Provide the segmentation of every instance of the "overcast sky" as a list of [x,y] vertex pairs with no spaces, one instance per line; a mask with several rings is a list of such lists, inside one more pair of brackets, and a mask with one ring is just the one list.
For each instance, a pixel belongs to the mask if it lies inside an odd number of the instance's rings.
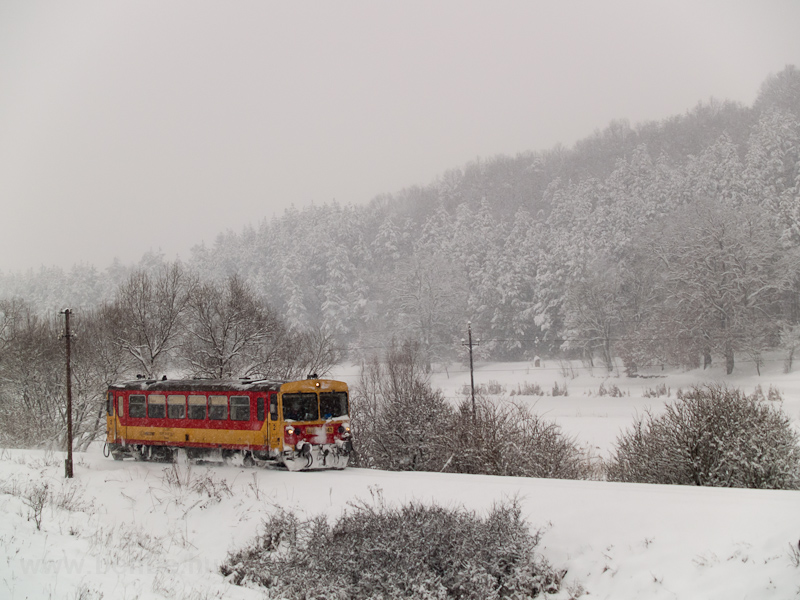
[[151,250],[188,259],[192,245],[283,212],[286,207],[329,202],[364,203],[379,194],[430,183],[441,174],[475,159],[571,144],[616,119],[625,118],[634,124],[682,113],[711,97],[752,103],[764,78],[790,64],[800,65],[800,1],[538,1],[310,2],[154,0],[44,2],[36,0],[0,1],[0,270],[7,272],[53,265],[66,268],[81,261],[104,269],[116,257],[129,264]]

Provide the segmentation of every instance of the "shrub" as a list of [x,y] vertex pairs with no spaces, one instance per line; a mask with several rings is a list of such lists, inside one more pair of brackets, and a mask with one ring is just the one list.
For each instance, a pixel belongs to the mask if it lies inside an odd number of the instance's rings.
[[[483,384],[479,384],[475,386],[475,393],[483,395],[502,395],[506,393],[507,387],[495,380],[491,380],[487,383]],[[461,386],[460,394],[466,396],[471,396],[472,392],[472,387],[468,383]],[[512,389],[512,395],[514,393]]]
[[783,398],[782,393],[778,389],[771,385],[770,386],[766,395],[766,397],[760,385],[757,385],[754,390],[753,396],[759,400],[767,400],[771,402],[782,402]]
[[[584,452],[553,423],[541,420],[522,405],[502,400],[491,402],[480,396],[476,400],[476,414],[473,419],[471,400],[464,400],[457,412],[452,408],[439,390],[432,390],[418,358],[418,348],[415,344],[393,345],[383,360],[375,360],[363,367],[360,384],[354,388],[351,401],[351,419],[354,435],[354,466],[388,470],[450,471],[465,473],[576,479],[596,477],[595,469]],[[561,392],[566,396],[566,384]]]
[[651,483],[781,489],[796,489],[800,487],[800,444],[788,418],[779,408],[760,400],[758,395],[747,396],[739,390],[731,390],[721,386],[708,386],[679,393],[677,402],[667,405],[665,414],[655,416],[649,412],[637,419],[633,426],[617,439],[615,451],[606,470],[609,480]]
[[23,502],[29,507],[29,513],[28,520],[33,520],[36,526],[37,530],[41,530],[43,511],[50,498],[49,483],[33,483],[27,488],[22,498]]
[[440,391],[431,388],[421,360],[419,344],[408,342],[400,346],[393,342],[383,360],[376,358],[362,368],[360,384],[354,388],[351,402],[351,415],[355,448],[353,466],[394,471],[440,471],[448,457],[448,439],[453,410]]
[[505,394],[506,390],[506,386],[502,385],[495,380],[490,380],[487,384],[480,386],[482,392],[491,395],[500,395]]
[[418,344],[408,342],[402,345],[393,344],[382,360],[376,358],[362,368],[360,384],[353,389],[351,401],[351,417],[355,451],[353,461],[354,466],[389,470],[441,470],[447,459],[453,410],[439,390],[433,390],[428,381]]
[[603,396],[618,397],[624,397],[625,394],[620,389],[616,384],[611,384],[610,387],[606,388],[604,383],[601,383],[600,387],[598,391],[598,396],[603,397]]
[[542,558],[533,554],[541,534],[531,532],[516,502],[497,504],[485,520],[468,511],[413,503],[392,509],[381,502],[375,505],[359,504],[331,526],[323,516],[302,521],[292,512],[279,511],[268,519],[263,532],[251,547],[230,555],[221,568],[222,573],[234,584],[269,588],[269,596],[290,599],[352,599],[383,598],[462,599],[533,598],[543,592],[554,593],[558,591],[562,574],[556,573]]
[[647,398],[658,398],[662,396],[667,396],[668,398],[671,394],[671,390],[663,383],[653,388],[649,388],[643,391],[642,397]]
[[543,420],[528,410],[524,405],[511,402],[496,403],[479,397],[476,402],[476,413],[473,418],[471,403],[466,401],[460,405],[458,418],[454,427],[455,437],[453,444],[452,457],[447,466],[448,470],[462,473],[573,479],[588,478],[591,469],[585,456],[573,440],[565,435],[557,424]]
[[518,384],[517,389],[511,391],[510,395],[543,396],[545,395],[544,391],[538,383],[531,384],[526,381],[521,384]]

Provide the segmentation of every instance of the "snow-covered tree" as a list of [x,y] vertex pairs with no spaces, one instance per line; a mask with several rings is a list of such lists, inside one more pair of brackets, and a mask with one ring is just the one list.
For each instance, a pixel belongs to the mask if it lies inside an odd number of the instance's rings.
[[594,356],[598,356],[610,372],[614,366],[614,342],[621,336],[625,322],[625,312],[622,274],[612,265],[598,262],[590,266],[586,276],[574,282],[568,289],[564,307],[564,350],[579,349],[582,356],[592,362]]
[[262,346],[269,344],[279,346],[286,330],[275,314],[237,275],[230,276],[224,287],[209,283],[199,282],[194,285],[188,295],[183,341],[179,353],[181,357],[195,376],[210,377],[247,376],[262,372]]
[[188,301],[189,279],[181,263],[164,264],[153,276],[145,271],[137,271],[118,289],[114,302],[107,308],[107,316],[110,320],[117,344],[128,352],[146,377],[155,377],[157,371],[168,365],[172,350],[176,347],[181,331],[181,323]]
[[787,286],[794,273],[783,264],[779,241],[770,221],[758,207],[751,204],[734,209],[720,200],[703,199],[677,212],[653,247],[660,262],[666,305],[662,317],[664,337],[684,337],[701,341],[707,353],[715,351],[725,356],[727,373],[733,372],[735,353],[776,342],[778,293]]
[[773,110],[768,110],[762,115],[749,140],[745,175],[749,192],[756,201],[774,216],[780,228],[780,235],[784,244],[789,247],[800,247],[800,117],[790,113]]

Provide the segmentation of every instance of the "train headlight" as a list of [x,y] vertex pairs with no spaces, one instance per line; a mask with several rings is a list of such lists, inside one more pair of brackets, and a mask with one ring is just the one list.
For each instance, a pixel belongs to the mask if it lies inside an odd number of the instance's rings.
[[350,433],[350,426],[340,425],[337,430],[340,435],[349,435]]
[[287,426],[285,430],[286,434],[290,436],[294,435],[296,431],[295,428],[291,426]]

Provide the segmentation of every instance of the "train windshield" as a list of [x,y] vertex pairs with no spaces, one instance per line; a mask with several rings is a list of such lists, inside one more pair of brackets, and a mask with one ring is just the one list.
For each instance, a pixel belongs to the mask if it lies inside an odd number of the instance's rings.
[[293,393],[291,394],[283,394],[283,417],[285,420],[306,421],[315,420],[319,419],[318,402],[316,393]]
[[324,392],[320,394],[320,411],[323,419],[333,418],[348,415],[347,392]]

